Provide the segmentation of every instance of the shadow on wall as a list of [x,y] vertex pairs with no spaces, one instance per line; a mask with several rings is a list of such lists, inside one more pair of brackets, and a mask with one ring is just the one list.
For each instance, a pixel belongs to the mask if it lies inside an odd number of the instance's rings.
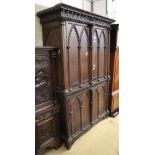
[[[35,46],[43,46],[42,31],[42,27],[40,23],[40,19],[35,15]],[[41,5],[35,4],[35,14],[39,11],[46,9],[47,7]]]

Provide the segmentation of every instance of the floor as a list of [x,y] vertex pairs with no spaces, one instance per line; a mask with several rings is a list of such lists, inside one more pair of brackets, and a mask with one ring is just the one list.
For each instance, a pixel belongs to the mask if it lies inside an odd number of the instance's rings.
[[72,146],[70,150],[66,150],[63,146],[57,150],[51,150],[46,152],[45,155],[119,155],[119,116],[114,117],[116,118],[110,118],[110,117],[104,120],[103,120],[97,124],[90,130],[76,141]]

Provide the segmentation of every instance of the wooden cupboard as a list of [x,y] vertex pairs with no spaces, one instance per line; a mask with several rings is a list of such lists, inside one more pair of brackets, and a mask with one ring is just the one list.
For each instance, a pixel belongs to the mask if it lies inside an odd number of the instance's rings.
[[48,47],[36,47],[35,50],[35,151],[37,155],[39,155],[43,154],[46,148],[49,147],[53,147],[57,148],[62,145],[61,144],[60,135],[60,123],[59,114],[60,108],[58,103],[52,92],[53,85],[52,81],[53,81],[54,76],[52,73],[52,67],[51,67],[53,62],[51,61],[52,53],[53,53],[58,50],[56,48]]
[[42,25],[43,33],[43,46],[54,46],[60,49],[55,53],[54,63],[52,68],[54,68],[53,73],[56,77],[53,82],[54,84],[53,91],[60,106],[60,128],[61,138],[65,144],[68,149],[70,148],[73,143],[78,137],[84,133],[96,123],[102,119],[107,117],[109,113],[108,106],[109,84],[110,76],[109,72],[110,46],[110,32],[111,24],[114,20],[101,16],[91,13],[62,3],[50,8],[42,11],[37,14],[40,18],[40,21]]
[[111,44],[110,53],[110,74],[111,78],[110,83],[110,94],[109,105],[110,115],[113,116],[117,113],[114,112],[118,112],[119,106],[119,52],[118,39],[118,35],[119,25],[118,24],[114,24],[110,27],[112,27],[111,32],[111,42],[110,46]]

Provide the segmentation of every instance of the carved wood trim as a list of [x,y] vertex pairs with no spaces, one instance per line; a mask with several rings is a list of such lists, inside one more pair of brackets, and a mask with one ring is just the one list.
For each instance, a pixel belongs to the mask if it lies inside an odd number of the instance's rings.
[[95,91],[97,95],[97,116],[99,116],[99,95],[100,95],[97,87],[95,90]]
[[[110,24],[115,21],[115,20],[98,15],[95,14],[87,11],[85,11],[81,9],[71,6],[61,3],[56,5],[55,6],[39,12],[37,14],[41,19],[42,17],[41,23],[46,23],[58,18],[59,19],[65,19],[73,21],[78,21],[78,22],[101,26],[110,27]],[[48,14],[47,13],[51,15],[49,16],[47,16],[47,18],[43,20],[44,14]],[[57,16],[55,15],[58,14]]]

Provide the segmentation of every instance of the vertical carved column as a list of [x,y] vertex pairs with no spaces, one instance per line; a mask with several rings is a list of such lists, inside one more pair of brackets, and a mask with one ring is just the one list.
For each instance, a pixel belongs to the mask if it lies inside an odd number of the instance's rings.
[[100,98],[98,90],[97,93],[97,113],[99,119],[99,102]]
[[97,80],[99,80],[99,54],[100,46],[98,44],[97,51]]
[[79,87],[81,87],[81,61],[80,57],[81,47],[82,46],[78,45],[78,77]]
[[92,105],[93,101],[93,92],[92,91],[94,90],[90,89],[90,121],[92,126],[93,116],[93,111],[92,113],[93,107],[93,103]]
[[91,80],[89,80],[91,84],[93,80],[93,72],[92,68],[93,62],[93,25],[89,25],[89,29],[90,39],[89,51],[90,49],[89,62],[90,62],[89,65],[89,79]]
[[83,119],[83,106],[81,102],[80,111],[80,116],[81,122],[80,120],[81,124],[80,123],[81,127],[81,131],[82,129],[83,125],[82,127]]
[[70,120],[71,126],[71,136],[73,133],[73,123],[72,125],[73,119],[73,111],[71,110],[69,114],[70,114],[70,118],[71,122]]
[[62,74],[64,78],[64,79],[63,83],[64,82],[63,86],[65,89],[68,88],[68,80],[66,79],[67,75],[67,71],[66,73],[65,71],[67,67],[67,53],[68,55],[66,47],[67,41],[68,40],[64,38],[68,38],[66,36],[66,29],[65,22],[63,21],[60,22],[61,26],[60,33],[62,37],[60,37],[61,47],[61,58],[62,60],[61,61],[63,62],[62,67],[63,68],[62,71],[63,73]]
[[104,78],[107,78],[107,67],[106,69],[107,63],[107,58],[106,60],[107,54],[107,49],[105,44],[104,49]]
[[68,75],[68,81],[69,91],[71,89],[70,82],[70,68],[69,59],[70,61],[69,52],[70,46],[67,46],[67,56],[68,60],[67,61]]

